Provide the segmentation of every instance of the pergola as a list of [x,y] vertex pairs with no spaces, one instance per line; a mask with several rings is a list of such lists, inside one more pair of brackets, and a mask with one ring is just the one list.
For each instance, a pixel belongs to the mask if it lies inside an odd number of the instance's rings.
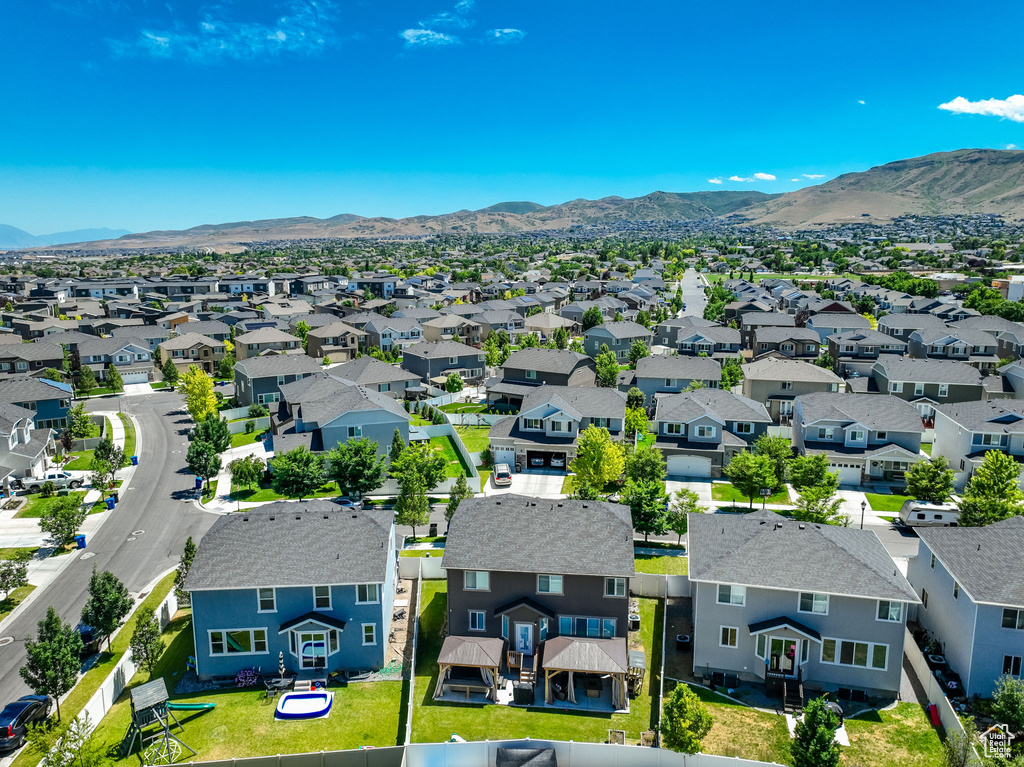
[[433,697],[436,700],[444,695],[444,685],[454,666],[476,668],[481,669],[481,678],[490,688],[487,697],[497,703],[497,680],[504,650],[505,640],[500,638],[449,636],[445,639],[438,657],[439,673]]
[[626,638],[599,638],[560,636],[544,641],[541,665],[544,669],[545,689],[545,700],[549,705],[554,702],[551,686],[551,676],[561,672],[568,672],[567,692],[569,703],[576,704],[573,677],[574,673],[590,673],[610,676],[612,683],[612,704],[617,711],[626,708],[626,677],[629,668]]

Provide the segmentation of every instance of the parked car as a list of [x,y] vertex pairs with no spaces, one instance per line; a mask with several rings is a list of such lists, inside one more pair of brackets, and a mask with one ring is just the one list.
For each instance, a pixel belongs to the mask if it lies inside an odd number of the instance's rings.
[[358,510],[363,508],[363,505],[361,501],[345,497],[338,499],[336,502],[344,509]]
[[556,468],[564,468],[566,463],[565,458],[563,457],[552,457],[550,461],[551,467]]
[[31,493],[39,492],[46,482],[51,482],[56,489],[68,488],[74,490],[82,486],[82,480],[65,471],[59,470],[52,470],[44,473],[42,477],[25,479],[24,483]]
[[545,467],[545,459],[541,457],[533,457],[529,459],[529,463],[531,467]]
[[7,705],[0,713],[0,750],[7,751],[17,749],[24,744],[28,727],[36,723],[44,721],[48,718],[53,704],[53,698],[47,695],[27,695]]
[[512,472],[510,466],[507,464],[497,464],[494,469],[493,476],[494,484],[498,486],[508,486],[512,484]]
[[928,526],[958,526],[960,512],[956,503],[936,503],[910,499],[905,501],[898,516],[898,523],[907,527]]

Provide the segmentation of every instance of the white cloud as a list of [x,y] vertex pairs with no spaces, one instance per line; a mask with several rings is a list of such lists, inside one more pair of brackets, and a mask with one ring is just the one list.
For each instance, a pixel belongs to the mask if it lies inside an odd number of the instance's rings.
[[798,182],[801,180],[797,178],[793,178],[792,180],[791,178],[791,182]]
[[1005,149],[1010,150],[1014,150],[1019,148],[1016,144],[1010,143],[1005,146]]
[[504,28],[500,29],[495,29],[487,30],[485,34],[484,39],[488,42],[499,44],[517,43],[523,39],[526,33],[522,30],[511,28]]
[[858,100],[857,104],[858,103],[860,105],[864,105],[867,103],[863,100]]
[[773,181],[777,180],[775,175],[768,173],[758,172],[753,175],[754,179],[764,181]]
[[738,175],[733,175],[728,178],[729,181],[737,182],[750,183],[757,181],[773,181],[777,180],[776,176],[770,173],[758,172],[749,177],[742,177]]
[[438,47],[459,44],[461,41],[458,37],[428,29],[416,28],[403,30],[399,35],[405,40],[405,48],[422,47]]
[[825,178],[825,174],[805,174],[807,173],[801,175],[807,179],[813,179],[811,180]]
[[729,181],[740,182],[750,182],[754,180],[751,178],[747,178],[741,177],[737,175],[733,175],[728,178]]
[[960,95],[949,102],[938,105],[939,109],[958,114],[969,114],[1000,117],[1016,122],[1024,122],[1024,95],[1016,94],[1004,99],[990,99],[975,101],[970,101]]
[[707,182],[713,184],[719,185],[723,183],[723,181],[721,177],[714,177],[716,178],[711,178],[707,179]]
[[110,41],[114,53],[127,56],[142,54],[163,58],[181,57],[199,63],[225,59],[243,60],[287,53],[308,54],[318,52],[335,41],[334,24],[337,8],[328,0],[290,0],[277,6],[278,17],[270,23],[254,21],[231,20],[208,14],[192,29],[180,22],[169,29],[142,29],[135,41]]

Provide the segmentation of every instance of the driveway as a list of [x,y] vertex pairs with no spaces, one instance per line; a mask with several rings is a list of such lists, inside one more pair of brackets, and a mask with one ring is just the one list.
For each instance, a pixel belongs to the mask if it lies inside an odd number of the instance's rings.
[[714,511],[714,503],[712,499],[712,484],[710,480],[698,480],[680,481],[667,480],[665,484],[667,492],[673,496],[678,490],[687,489],[697,493],[699,497],[701,506],[709,507],[709,511]]
[[561,488],[565,479],[565,474],[545,474],[525,472],[523,473],[514,473],[512,477],[512,485],[505,487],[496,487],[491,480],[483,490],[485,496],[513,493],[544,498],[564,498]]

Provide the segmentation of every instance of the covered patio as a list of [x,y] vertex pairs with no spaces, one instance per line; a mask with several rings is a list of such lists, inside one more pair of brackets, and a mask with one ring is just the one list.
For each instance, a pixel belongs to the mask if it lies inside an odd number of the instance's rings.
[[[579,674],[586,675],[587,697],[599,697],[603,689],[603,680],[608,679],[611,689],[611,707],[616,711],[628,711],[627,681],[628,663],[627,641],[624,637],[602,638],[561,636],[545,641],[541,647],[541,666],[544,670],[545,704],[555,705],[554,677],[562,673],[567,673],[566,691],[567,701],[570,705],[579,705],[575,691],[575,676]],[[600,684],[593,689],[589,685],[596,682]]]
[[[451,699],[472,701],[471,694],[484,695],[485,701],[498,702],[498,680],[506,641],[501,638],[447,636],[444,641],[438,657],[439,674],[433,696],[434,700]],[[453,667],[474,669],[477,675],[475,679],[451,678]]]

